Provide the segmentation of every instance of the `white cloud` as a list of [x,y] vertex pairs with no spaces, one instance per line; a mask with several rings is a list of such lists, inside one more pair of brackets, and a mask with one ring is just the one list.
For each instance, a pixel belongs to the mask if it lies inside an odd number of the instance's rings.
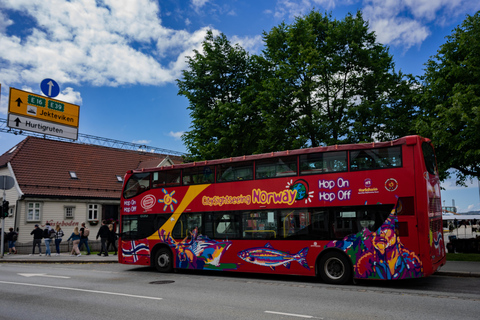
[[278,19],[283,19],[286,17],[293,20],[296,17],[306,14],[314,8],[321,12],[325,10],[329,11],[333,9],[337,6],[350,3],[356,0],[277,0],[275,11],[267,10],[264,12],[269,14],[273,12],[274,17]]
[[67,102],[74,104],[80,105],[82,104],[82,100],[80,92],[76,92],[73,88],[69,87],[68,87],[61,91],[61,92],[55,99]]
[[11,20],[5,15],[1,12],[0,13],[0,32],[2,33],[6,31],[6,28],[12,24],[13,24],[13,21]]
[[238,44],[244,49],[248,52],[252,54],[260,54],[261,49],[264,45],[263,39],[261,35],[258,35],[254,37],[243,37],[233,36],[230,41],[233,44]]
[[[0,11],[0,55],[2,59],[0,80],[2,84],[37,83],[47,75],[60,83],[77,84],[86,83],[98,86],[116,86],[129,84],[160,85],[172,82],[180,76],[180,72],[185,65],[185,55],[200,47],[205,35],[205,28],[192,33],[182,30],[176,30],[164,27],[160,18],[158,2],[153,0],[106,0],[102,1],[82,0],[71,1],[57,0],[2,0],[2,8],[21,12],[35,23],[30,29],[24,31],[25,26],[17,20],[15,24],[4,12]],[[6,30],[23,30],[12,34],[23,34],[19,36],[7,34]],[[196,1],[197,6],[205,5],[206,1]]]
[[197,11],[206,5],[209,1],[210,0],[191,0],[192,6],[193,7],[195,11]]
[[132,143],[137,144],[144,145],[148,145],[151,141],[152,140],[133,140]]
[[452,19],[460,17],[465,14],[475,12],[480,9],[480,2],[476,0],[339,0],[277,0],[275,11],[265,10],[265,14],[271,14],[278,19],[288,18],[293,21],[296,16],[304,15],[314,8],[320,12],[329,11],[344,5],[356,5],[364,14],[364,18],[369,21],[371,30],[375,32],[380,43],[402,47],[406,50],[413,46],[419,45],[432,33],[428,26],[432,24],[443,25],[451,22]]
[[169,136],[175,138],[175,140],[180,140],[182,135],[186,132],[183,131],[177,132],[170,131],[168,135]]
[[442,25],[446,22],[450,23],[452,19],[480,8],[480,3],[475,0],[363,0],[363,8],[364,18],[370,22],[370,28],[377,34],[377,39],[380,43],[402,47],[406,50],[413,46],[421,44],[431,33],[429,25],[433,24]]

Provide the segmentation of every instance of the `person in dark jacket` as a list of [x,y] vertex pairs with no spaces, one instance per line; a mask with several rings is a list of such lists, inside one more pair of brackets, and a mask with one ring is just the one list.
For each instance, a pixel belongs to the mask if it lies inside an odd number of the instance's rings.
[[17,240],[18,234],[19,233],[15,232],[13,228],[9,228],[9,233],[7,234],[6,239],[8,242],[8,247],[9,251],[8,254],[13,254],[11,253],[17,254],[17,251],[15,247],[15,244]]
[[106,244],[107,251],[107,253],[111,245],[112,246],[113,246],[114,251],[114,255],[118,254],[117,253],[117,249],[116,245],[117,235],[114,229],[113,223],[108,225],[109,231],[109,235],[107,241],[107,246]]
[[36,224],[34,230],[32,230],[31,235],[33,235],[33,246],[31,255],[35,254],[35,248],[37,245],[39,249],[39,253],[40,257],[42,255],[41,248],[41,243],[43,236],[43,230],[39,228],[39,226],[40,225]]
[[106,247],[106,243],[108,239],[109,235],[109,229],[107,225],[105,220],[102,220],[102,225],[99,229],[96,237],[97,241],[100,236],[101,242],[101,249],[99,254],[96,254],[100,256],[102,255],[102,251],[104,254],[104,256],[108,256],[108,252]]

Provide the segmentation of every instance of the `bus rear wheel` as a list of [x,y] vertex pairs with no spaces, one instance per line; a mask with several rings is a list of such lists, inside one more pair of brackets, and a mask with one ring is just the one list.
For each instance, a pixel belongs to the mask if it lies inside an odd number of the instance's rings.
[[331,284],[344,284],[351,280],[352,270],[350,266],[350,262],[346,256],[340,253],[334,252],[328,252],[320,259],[319,266],[319,272],[321,277],[324,282]]
[[154,264],[156,269],[158,272],[167,273],[172,271],[173,269],[173,262],[172,255],[170,250],[166,248],[160,248],[157,252],[155,256]]

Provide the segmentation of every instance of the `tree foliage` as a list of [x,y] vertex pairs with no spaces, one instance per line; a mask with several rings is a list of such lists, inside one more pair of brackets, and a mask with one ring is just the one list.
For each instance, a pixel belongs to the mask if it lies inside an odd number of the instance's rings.
[[463,184],[466,178],[480,176],[480,68],[480,11],[474,15],[467,17],[461,25],[457,27],[440,48],[437,54],[428,60],[423,78],[423,91],[420,97],[420,103],[424,113],[417,123],[418,132],[432,139],[436,147],[437,158],[442,179],[446,178],[449,174],[448,169],[453,168],[457,170],[457,183]]
[[[368,31],[368,24],[364,21],[360,11],[355,15],[348,14],[343,21],[333,19],[330,15],[313,11],[309,14],[296,20],[292,25],[281,24],[263,35],[266,45],[264,55],[273,66],[275,76],[267,80],[270,90],[276,90],[269,114],[272,118],[272,124],[281,115],[286,116],[290,124],[285,134],[286,141],[290,135],[297,138],[302,147],[351,142],[372,141],[375,136],[384,132],[386,127],[383,115],[387,108],[390,97],[389,91],[394,90],[400,79],[393,71],[393,60],[386,47],[376,42],[375,34]],[[279,126],[285,125],[282,121]]]
[[232,46],[224,34],[216,36],[209,30],[203,43],[203,53],[195,51],[194,56],[188,58],[189,69],[183,71],[183,78],[176,81],[179,88],[179,94],[187,97],[190,103],[189,108],[192,119],[191,130],[184,134],[182,138],[191,155],[191,160],[211,159],[255,153],[256,140],[261,136],[261,121],[260,113],[251,102],[255,97],[262,70],[258,66],[254,57],[250,57],[246,51],[238,45]]
[[183,78],[177,81],[180,95],[188,97],[192,120],[191,130],[182,137],[194,160],[219,158],[239,155],[341,143],[364,142],[386,137],[393,138],[412,133],[411,123],[416,115],[416,109],[412,95],[413,78],[394,71],[393,59],[386,47],[376,42],[375,34],[368,31],[368,25],[359,11],[355,15],[349,14],[342,20],[333,19],[331,15],[312,11],[307,15],[298,18],[290,25],[282,23],[263,35],[265,46],[262,56],[250,55],[238,45],[232,46],[224,34],[215,37],[210,31],[203,43],[203,53],[196,51],[194,56],[188,58],[189,69],[183,71]]

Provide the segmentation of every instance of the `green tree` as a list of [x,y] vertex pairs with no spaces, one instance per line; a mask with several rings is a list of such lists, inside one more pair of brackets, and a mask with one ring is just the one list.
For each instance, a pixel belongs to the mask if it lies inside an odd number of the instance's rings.
[[209,31],[204,41],[202,53],[195,51],[193,56],[188,58],[188,70],[184,70],[182,79],[178,80],[179,94],[188,98],[192,124],[189,131],[182,137],[193,160],[210,159],[331,144],[373,141],[382,138],[396,138],[413,132],[411,123],[417,114],[411,90],[417,85],[412,77],[395,72],[393,60],[386,47],[376,42],[375,34],[368,31],[368,25],[358,11],[356,15],[349,14],[342,20],[333,19],[331,15],[312,12],[305,16],[297,18],[291,26],[283,23],[264,34],[265,49],[262,56],[250,55],[238,45],[232,46],[224,34],[215,36]]
[[242,48],[238,45],[233,46],[224,34],[216,36],[209,30],[203,43],[203,54],[196,50],[193,57],[188,57],[188,70],[184,70],[182,79],[176,80],[179,90],[178,94],[187,97],[189,101],[189,108],[192,121],[191,130],[185,133],[182,138],[191,156],[191,160],[213,159],[255,153],[258,139],[261,139],[262,118],[259,111],[252,102],[256,98],[257,90],[263,70],[256,57],[252,57]]
[[451,35],[447,37],[446,43],[441,46],[437,54],[430,58],[426,64],[420,103],[424,113],[417,123],[418,131],[423,135],[432,139],[435,145],[439,170],[442,180],[448,177],[450,168],[456,169],[457,184],[464,184],[465,178],[480,177],[480,54],[480,11],[474,15],[467,17],[460,26],[454,29]]
[[[297,18],[292,25],[281,24],[263,35],[266,46],[264,53],[266,59],[272,66],[274,76],[265,81],[266,94],[271,97],[269,103],[263,106],[266,121],[275,134],[266,136],[287,141],[285,148],[315,146],[351,142],[371,141],[380,135],[392,134],[389,124],[385,122],[385,115],[397,100],[392,101],[392,93],[400,97],[400,92],[397,88],[402,82],[402,75],[394,73],[393,59],[386,47],[376,42],[375,34],[368,31],[368,24],[358,11],[356,15],[348,14],[343,21],[334,19],[330,15],[312,11],[306,16]],[[401,88],[407,90],[407,86]]]

